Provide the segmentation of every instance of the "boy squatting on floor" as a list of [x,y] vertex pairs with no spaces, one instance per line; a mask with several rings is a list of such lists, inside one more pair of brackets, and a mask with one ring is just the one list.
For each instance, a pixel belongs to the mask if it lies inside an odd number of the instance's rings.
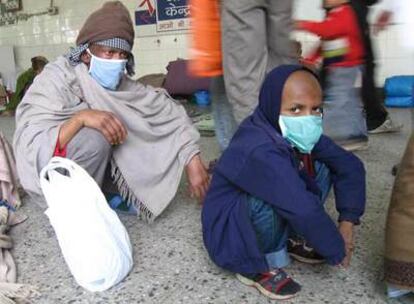
[[[356,156],[340,147],[322,133],[322,91],[315,75],[300,65],[283,65],[270,72],[263,83],[259,98],[259,104],[254,113],[243,122],[215,167],[210,188],[207,193],[202,213],[203,238],[210,257],[218,266],[236,273],[239,280],[245,284],[255,287],[265,295],[273,299],[287,299],[296,295],[301,289],[300,285],[287,275],[283,268],[290,263],[288,250],[303,261],[315,263],[324,261],[330,265],[348,267],[353,251],[353,226],[358,224],[365,208],[365,171],[362,163]],[[323,205],[332,185],[335,191],[335,199],[339,217],[338,227],[326,212]]]

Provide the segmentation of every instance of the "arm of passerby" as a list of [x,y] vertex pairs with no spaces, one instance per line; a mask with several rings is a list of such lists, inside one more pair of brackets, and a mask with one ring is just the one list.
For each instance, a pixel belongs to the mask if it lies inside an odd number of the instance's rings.
[[324,20],[319,22],[315,21],[299,20],[295,21],[295,29],[309,32],[319,36],[323,39],[332,39],[342,35],[346,34],[348,28],[346,25],[348,21],[349,14],[344,14],[339,11],[337,12],[331,12]]
[[302,65],[308,68],[313,71],[315,71],[317,70],[322,58],[321,53],[321,48],[320,46],[315,49],[307,56],[299,60]]

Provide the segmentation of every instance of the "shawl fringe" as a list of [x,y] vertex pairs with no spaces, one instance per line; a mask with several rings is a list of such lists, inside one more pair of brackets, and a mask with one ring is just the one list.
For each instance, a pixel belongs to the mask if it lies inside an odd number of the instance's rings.
[[12,304],[21,303],[22,300],[28,300],[29,298],[39,296],[40,294],[34,286],[30,285],[23,284],[9,283],[2,282],[0,285],[0,304]]
[[414,262],[408,262],[398,261],[387,258],[385,258],[384,269],[385,267],[385,279],[387,282],[397,286],[399,286],[405,289],[414,290]]
[[149,210],[147,206],[138,198],[135,195],[128,185],[127,181],[126,181],[121,172],[116,164],[115,160],[112,157],[111,162],[111,175],[119,191],[122,198],[126,201],[128,206],[131,204],[138,210],[139,210],[138,217],[148,223],[152,223],[155,219],[155,216],[153,212]]

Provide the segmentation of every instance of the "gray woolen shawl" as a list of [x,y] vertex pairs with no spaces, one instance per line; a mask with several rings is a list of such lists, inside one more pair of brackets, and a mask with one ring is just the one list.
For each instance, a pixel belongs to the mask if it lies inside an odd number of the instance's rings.
[[18,108],[16,115],[16,130],[14,140],[14,148],[16,156],[18,174],[25,189],[36,193],[41,194],[39,179],[40,166],[49,160],[53,154],[60,126],[77,112],[88,108],[112,112],[123,122],[128,131],[127,139],[123,144],[113,148],[112,161],[112,175],[123,197],[138,207],[143,218],[151,222],[166,208],[175,195],[181,178],[184,167],[199,150],[198,144],[199,134],[192,124],[183,107],[179,105],[164,92],[156,91],[151,87],[147,87],[124,76],[117,91],[110,91],[103,88],[90,76],[86,65],[71,66],[65,57],[60,57],[54,62],[48,64],[29,89]]

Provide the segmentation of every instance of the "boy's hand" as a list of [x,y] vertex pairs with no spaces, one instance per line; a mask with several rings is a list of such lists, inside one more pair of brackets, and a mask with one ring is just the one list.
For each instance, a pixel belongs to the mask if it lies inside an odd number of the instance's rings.
[[293,23],[293,30],[301,30],[301,22],[303,21],[299,20],[295,20]]
[[341,264],[342,264],[342,266],[346,268],[349,267],[354,248],[354,244],[353,229],[354,224],[351,222],[346,221],[342,221],[339,225],[338,229],[343,238],[345,243],[345,247],[346,255],[344,259]]
[[191,197],[195,197],[201,202],[203,201],[206,193],[209,186],[210,180],[209,176],[205,167],[201,160],[200,154],[196,154],[190,161],[186,167],[186,172],[189,183],[189,190]]

